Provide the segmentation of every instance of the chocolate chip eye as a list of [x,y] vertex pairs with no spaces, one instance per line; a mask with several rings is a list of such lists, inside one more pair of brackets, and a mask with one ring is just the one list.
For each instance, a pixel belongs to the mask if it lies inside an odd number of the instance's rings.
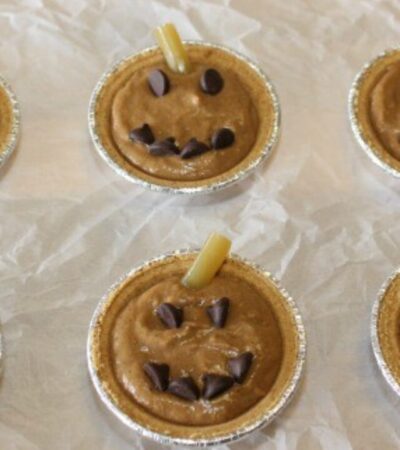
[[156,69],[151,72],[148,76],[148,80],[149,86],[154,95],[158,97],[166,95],[169,92],[170,84],[169,80],[166,74],[161,70]]
[[209,317],[213,324],[217,328],[223,328],[226,322],[228,315],[230,302],[228,298],[224,297],[215,302],[210,306],[206,310]]
[[203,74],[200,80],[200,86],[203,92],[210,95],[216,95],[222,90],[224,85],[224,81],[220,74],[217,70],[213,69],[207,69]]
[[156,314],[166,327],[171,328],[179,328],[183,321],[183,310],[169,303],[162,303],[156,310]]

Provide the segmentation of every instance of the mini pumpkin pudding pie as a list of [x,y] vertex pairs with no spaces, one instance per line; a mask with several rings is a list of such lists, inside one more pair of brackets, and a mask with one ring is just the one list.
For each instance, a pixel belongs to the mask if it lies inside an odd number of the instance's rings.
[[400,50],[393,50],[385,53],[372,61],[357,77],[352,87],[350,102],[352,126],[357,138],[372,159],[396,176],[400,176]]
[[391,387],[400,396],[400,270],[397,270],[384,285],[381,290],[373,309],[372,318],[372,343],[375,356],[379,367],[385,378]]
[[173,25],[169,24],[157,30],[160,46],[139,53],[117,65],[98,85],[92,97],[90,123],[90,128],[96,147],[111,165],[133,181],[157,189],[184,192],[200,192],[229,184],[241,177],[268,155],[277,138],[279,114],[276,96],[270,83],[265,76],[256,66],[234,52],[215,45],[199,43],[181,43]]
[[19,110],[16,99],[10,88],[4,79],[0,75],[0,167],[10,155],[14,149],[16,145],[19,122]]
[[109,410],[118,417],[132,430],[165,443],[188,444],[214,444],[236,439],[269,422],[290,399],[299,380],[305,352],[304,332],[298,312],[293,302],[268,274],[236,257],[226,257],[231,243],[222,236],[213,234],[200,252],[178,252],[153,260],[130,273],[98,307],[92,321],[88,344],[88,363],[94,386]]

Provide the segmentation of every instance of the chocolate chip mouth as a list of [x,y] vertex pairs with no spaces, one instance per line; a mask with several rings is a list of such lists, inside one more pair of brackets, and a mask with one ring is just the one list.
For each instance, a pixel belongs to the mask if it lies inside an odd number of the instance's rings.
[[167,392],[182,399],[189,401],[194,401],[202,398],[206,400],[213,400],[226,392],[236,384],[242,385],[251,367],[254,356],[251,352],[244,352],[236,357],[229,359],[227,363],[229,374],[205,373],[202,377],[203,388],[201,392],[193,378],[189,376],[185,376],[171,379],[169,378],[170,368],[166,363],[148,362],[144,364],[143,369],[145,373],[152,383],[154,389],[161,392]]
[[179,156],[183,159],[188,159],[205,153],[211,150],[221,150],[233,145],[235,138],[234,132],[228,128],[221,128],[215,131],[210,140],[210,144],[207,144],[194,138],[192,138],[180,149],[174,137],[169,137],[163,140],[156,140],[149,124],[145,123],[141,127],[133,129],[129,135],[131,141],[145,145],[148,149],[149,153],[155,156],[168,156],[175,155]]
[[[142,126],[134,129],[128,134],[131,141],[146,145],[150,154],[154,156],[165,156],[178,155],[183,159],[188,159],[205,153],[212,149],[217,150],[223,149],[233,145],[235,138],[234,132],[228,128],[218,128],[210,138],[210,144],[200,141],[193,137],[180,149],[174,137],[169,137],[162,140],[156,140],[154,136],[153,132],[148,124],[144,123]],[[202,75],[200,81],[200,88],[205,94],[213,96],[217,95],[224,88],[224,80],[218,71],[212,68],[206,70]],[[167,75],[162,70],[156,69],[151,72],[148,76],[148,84],[151,91],[156,97],[161,97],[167,94],[170,90],[170,82]]]
[[[152,383],[154,389],[161,392],[167,392],[182,399],[189,401],[195,401],[200,399],[211,400],[218,397],[226,392],[236,384],[242,384],[247,376],[252,364],[254,357],[252,353],[247,351],[227,360],[227,374],[208,373],[202,374],[202,382],[203,386],[201,391],[192,377],[186,376],[170,379],[170,368],[167,364],[151,361],[144,364],[143,369],[145,373]],[[170,303],[162,303],[154,312],[166,328],[173,329],[179,329],[184,320],[184,313],[182,309],[177,307]],[[212,324],[216,328],[223,328],[227,320],[230,306],[230,300],[225,297],[217,300],[205,310]]]

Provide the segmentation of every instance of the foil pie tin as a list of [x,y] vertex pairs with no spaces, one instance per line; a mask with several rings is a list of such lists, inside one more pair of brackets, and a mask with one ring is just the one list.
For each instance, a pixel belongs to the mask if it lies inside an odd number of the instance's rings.
[[96,150],[104,161],[117,173],[126,179],[145,188],[160,192],[179,194],[202,194],[211,193],[230,186],[242,180],[264,161],[270,157],[279,139],[281,122],[281,110],[279,100],[275,89],[271,81],[260,66],[244,55],[227,47],[202,41],[184,41],[184,45],[201,45],[206,47],[220,49],[246,63],[262,80],[271,98],[274,119],[271,128],[270,136],[263,146],[262,151],[249,158],[245,165],[239,164],[237,170],[233,170],[229,176],[223,173],[215,177],[211,181],[207,179],[189,182],[181,181],[175,182],[161,179],[158,183],[155,177],[149,177],[146,173],[134,169],[131,163],[122,164],[114,159],[103,143],[97,130],[96,117],[96,107],[100,93],[111,77],[124,65],[135,58],[153,52],[158,46],[152,46],[119,61],[106,71],[96,85],[90,99],[88,117],[89,131]]
[[5,92],[10,102],[12,111],[12,121],[11,130],[9,134],[5,145],[0,151],[0,167],[3,165],[13,152],[17,144],[20,126],[20,110],[18,102],[16,97],[7,81],[0,75],[0,89]]
[[348,103],[348,111],[351,128],[358,143],[372,161],[382,169],[393,176],[400,177],[400,163],[381,146],[374,143],[361,123],[359,113],[360,93],[364,82],[376,66],[392,56],[399,54],[400,61],[400,48],[393,49],[389,49],[383,52],[364,65],[353,81],[349,94]]
[[381,310],[388,290],[397,277],[400,275],[400,268],[398,268],[383,284],[378,293],[377,299],[375,301],[372,310],[370,327],[371,341],[373,351],[378,367],[384,378],[392,390],[400,397],[400,383],[395,377],[386,358],[383,353],[382,343],[379,338],[379,319]]
[[[289,315],[294,332],[296,343],[295,361],[292,361],[289,380],[285,385],[285,389],[271,408],[265,410],[257,416],[257,420],[248,423],[232,432],[221,435],[210,437],[206,431],[200,431],[201,437],[191,438],[174,436],[169,433],[160,433],[140,424],[127,415],[110,396],[107,391],[107,382],[101,379],[93,359],[94,338],[99,320],[106,305],[110,304],[113,294],[120,286],[136,276],[164,261],[173,260],[197,253],[198,249],[193,250],[183,249],[159,256],[140,265],[119,279],[108,291],[98,304],[90,323],[87,344],[87,358],[89,374],[100,403],[117,432],[121,433],[128,439],[133,439],[140,436],[151,439],[161,444],[168,445],[182,445],[196,447],[204,447],[237,441],[250,433],[271,423],[291,401],[300,382],[304,367],[306,352],[306,337],[301,315],[294,301],[287,292],[273,276],[258,265],[236,255],[231,255],[229,259],[244,266],[250,271],[254,271],[256,275],[272,284],[278,291],[283,300],[284,309]],[[193,427],[201,430],[202,427]]]

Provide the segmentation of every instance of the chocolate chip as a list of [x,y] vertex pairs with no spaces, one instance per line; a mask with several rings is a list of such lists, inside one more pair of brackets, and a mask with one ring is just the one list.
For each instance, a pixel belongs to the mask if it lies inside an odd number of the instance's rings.
[[156,313],[160,320],[169,328],[178,328],[181,326],[183,319],[183,310],[180,308],[178,308],[173,305],[169,303],[160,304],[156,310]]
[[129,138],[134,142],[139,142],[144,144],[148,144],[148,145],[153,143],[155,139],[151,129],[149,125],[146,122],[142,127],[136,128],[132,130],[129,134]]
[[211,142],[212,148],[217,149],[222,149],[230,146],[234,143],[235,139],[235,135],[234,135],[233,131],[228,128],[221,128],[214,133],[211,139]]
[[186,143],[181,152],[180,155],[183,159],[187,159],[192,157],[201,155],[209,150],[208,146],[202,142],[198,141],[197,140],[196,138],[192,138]]
[[161,70],[156,69],[149,74],[148,79],[149,86],[155,96],[159,97],[164,95],[168,93],[170,85],[169,80],[166,74]]
[[228,363],[229,370],[231,374],[237,383],[242,384],[251,366],[254,356],[251,352],[245,352],[238,356],[229,360]]
[[149,146],[149,153],[154,156],[166,156],[179,154],[179,148],[176,146],[174,138],[168,138],[166,139],[161,141],[157,141],[153,143]]
[[228,314],[230,301],[225,297],[220,299],[213,303],[213,305],[208,307],[206,311],[209,317],[213,323],[215,327],[219,328],[223,328],[226,322]]
[[155,388],[160,391],[164,391],[168,388],[169,376],[169,366],[166,364],[161,364],[150,362],[144,364],[144,371],[151,380]]
[[186,400],[193,401],[199,399],[199,390],[193,379],[189,376],[187,377],[183,377],[175,379],[171,381],[168,387],[168,392],[176,396]]
[[200,80],[200,85],[202,90],[207,94],[211,95],[215,95],[219,93],[222,89],[224,84],[224,80],[223,79],[217,70],[213,69],[207,69],[203,74]]
[[205,374],[202,378],[204,385],[202,395],[205,399],[210,400],[222,394],[232,387],[234,383],[234,379],[230,376],[221,375],[215,374]]

